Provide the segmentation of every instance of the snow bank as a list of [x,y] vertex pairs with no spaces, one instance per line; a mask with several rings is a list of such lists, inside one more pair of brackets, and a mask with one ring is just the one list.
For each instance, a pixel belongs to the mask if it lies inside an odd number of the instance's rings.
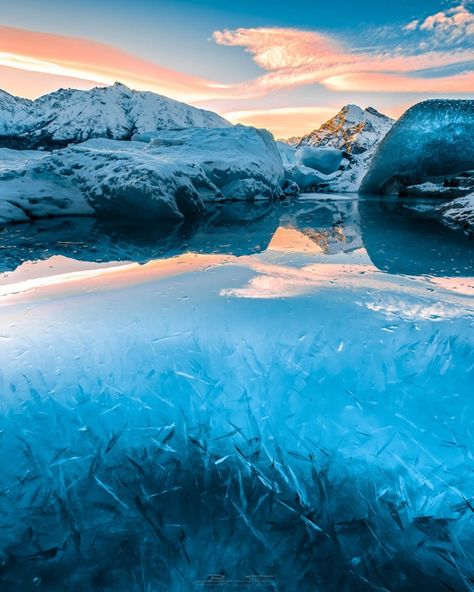
[[360,190],[363,193],[381,194],[379,193],[394,194],[407,193],[407,187],[429,181],[434,177],[457,174],[474,168],[474,147],[472,140],[474,133],[474,100],[429,100],[417,104],[408,110],[393,127],[382,142],[373,159],[369,171],[363,180]]
[[211,197],[238,200],[250,200],[277,197],[281,195],[281,184],[284,179],[283,163],[272,134],[266,130],[237,125],[231,128],[213,129],[206,130],[193,128],[179,131],[166,131],[134,135],[134,141],[149,142],[148,151],[157,157],[178,159],[190,166],[198,165],[209,180],[219,191]]
[[48,154],[7,151],[8,160],[0,170],[0,221],[21,221],[33,218],[62,215],[99,215],[153,219],[165,218],[178,219],[198,213],[204,208],[204,202],[228,199],[243,200],[266,199],[281,196],[281,184],[284,179],[283,165],[274,141],[269,132],[241,126],[211,129],[199,128],[176,131],[165,131],[137,136],[140,141],[122,141],[95,139]]
[[442,215],[443,219],[448,225],[461,228],[469,234],[474,234],[474,192],[441,205],[438,209]]
[[0,173],[6,171],[24,166],[28,162],[44,158],[45,153],[41,151],[27,150],[16,150],[5,148],[0,148]]
[[13,96],[0,90],[0,145],[15,148],[36,148],[40,146],[51,148],[63,147],[70,143],[82,142],[90,138],[129,139],[135,134],[151,130],[194,127],[227,127],[231,124],[215,113],[185,104],[151,92],[142,92],[134,91],[121,84],[117,83],[111,87],[97,88],[88,91],[73,89],[62,89],[43,96],[34,101]]

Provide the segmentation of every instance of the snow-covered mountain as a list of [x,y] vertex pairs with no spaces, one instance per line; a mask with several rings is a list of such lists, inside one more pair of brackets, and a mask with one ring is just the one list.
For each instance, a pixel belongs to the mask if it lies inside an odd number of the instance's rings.
[[62,89],[43,96],[33,101],[12,96],[4,91],[0,91],[0,146],[16,148],[55,148],[97,137],[125,140],[131,139],[134,134],[166,129],[196,127],[205,127],[220,128],[232,125],[216,113],[193,107],[151,92],[134,91],[119,83],[109,87],[95,88],[88,91],[73,89]]
[[394,120],[370,107],[363,109],[356,105],[351,104],[344,107],[332,118],[322,125],[319,129],[315,130],[299,139],[298,146],[326,146],[339,149],[353,155],[360,154],[369,150],[382,139],[393,125]]
[[33,102],[29,100],[14,96],[0,89],[0,137],[10,135],[16,127],[16,122],[24,119],[27,115]]
[[305,146],[322,147],[332,147],[343,151],[345,156],[340,168],[328,181],[319,185],[314,189],[325,191],[357,191],[361,181],[367,171],[370,160],[380,142],[394,124],[394,120],[370,107],[364,109],[355,105],[346,105],[338,113],[319,128],[299,138],[292,138],[287,141],[298,148]]

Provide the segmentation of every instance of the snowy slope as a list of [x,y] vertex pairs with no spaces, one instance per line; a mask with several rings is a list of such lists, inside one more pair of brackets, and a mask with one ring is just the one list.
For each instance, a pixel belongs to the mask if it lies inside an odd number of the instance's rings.
[[87,91],[72,89],[61,89],[32,101],[16,98],[0,90],[0,145],[15,148],[35,148],[41,146],[48,148],[60,147],[98,137],[127,140],[131,138],[133,134],[162,129],[197,127],[227,127],[231,124],[215,113],[193,107],[154,93],[133,91],[121,84],[117,83],[110,87],[97,88]]
[[290,142],[298,148],[306,146],[323,147],[329,147],[341,150],[345,153],[345,157],[338,171],[332,175],[330,180],[315,186],[316,190],[342,192],[357,191],[361,181],[367,170],[372,156],[380,142],[393,125],[395,121],[370,107],[363,109],[355,105],[347,105],[341,109],[338,114],[326,122],[318,129],[298,139],[292,137]]
[[17,134],[21,127],[19,122],[24,120],[28,115],[30,109],[33,102],[27,99],[16,97],[0,89],[0,136],[7,136],[12,133]]
[[0,222],[17,221],[53,216],[102,214],[109,218],[122,217],[141,219],[179,218],[196,214],[204,209],[204,202],[228,199],[243,200],[266,199],[280,196],[284,177],[283,164],[272,136],[268,131],[241,126],[227,128],[170,130],[137,136],[142,141],[125,141],[94,139],[49,153],[1,149],[10,164],[0,169]]

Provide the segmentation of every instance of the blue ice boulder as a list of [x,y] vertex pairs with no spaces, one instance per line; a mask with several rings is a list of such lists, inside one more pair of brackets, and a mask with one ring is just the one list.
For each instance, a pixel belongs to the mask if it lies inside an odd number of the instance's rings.
[[328,147],[322,147],[304,146],[297,149],[295,157],[298,165],[310,168],[327,175],[337,171],[340,165],[343,157],[343,152],[337,149]]
[[384,138],[374,156],[368,171],[361,184],[360,192],[367,194],[398,194],[407,192],[406,187],[427,181],[431,178],[460,173],[474,168],[474,100],[427,100],[412,107],[398,120]]

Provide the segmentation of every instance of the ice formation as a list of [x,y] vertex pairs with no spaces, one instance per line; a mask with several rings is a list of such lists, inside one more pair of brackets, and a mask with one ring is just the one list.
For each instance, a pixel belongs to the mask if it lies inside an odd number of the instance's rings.
[[283,164],[272,135],[264,130],[241,126],[220,128],[192,128],[174,131],[168,130],[136,136],[137,141],[126,141],[95,139],[49,153],[19,151],[14,157],[12,151],[6,151],[7,161],[0,171],[0,221],[19,221],[46,216],[99,214],[110,217],[153,218],[180,218],[203,211],[205,202],[225,199],[238,200],[268,199],[282,196],[281,185],[284,179]]
[[[472,277],[459,277],[459,270],[472,268],[466,237],[441,226],[444,236],[430,232],[407,235],[400,205],[351,200],[313,202],[309,199],[275,204],[227,205],[227,218],[254,221],[229,240],[229,225],[213,226],[223,250],[220,255],[206,247],[146,264],[110,265],[82,270],[76,277],[58,262],[44,261],[43,272],[53,265],[56,275],[40,275],[34,288],[19,268],[14,285],[2,283],[0,370],[1,402],[0,588],[6,592],[22,590],[113,592],[267,589],[289,592],[467,591],[473,578],[472,421]],[[398,253],[415,270],[417,249],[437,268],[437,274],[397,276],[389,272]],[[223,254],[226,249],[253,239],[267,225],[274,234],[267,246],[241,258]],[[445,249],[445,235],[452,235],[460,250]],[[370,238],[379,269],[363,247]],[[2,229],[4,233],[22,232],[20,226]]]
[[288,185],[294,184],[296,186],[295,193],[299,190],[304,192],[308,191],[312,191],[315,186],[329,178],[322,169],[327,170],[337,168],[338,164],[341,160],[341,151],[324,148],[305,147],[300,150],[284,142],[277,141],[277,146],[283,162],[285,171],[285,178]]
[[296,162],[300,165],[308,167],[327,175],[328,175],[337,171],[341,163],[343,156],[343,151],[333,148],[325,147],[301,146],[297,149],[295,154]]
[[193,127],[227,127],[232,125],[217,114],[185,104],[151,92],[141,92],[131,90],[122,84],[117,83],[110,87],[96,88],[88,91],[73,89],[62,89],[43,96],[33,101],[12,96],[0,89],[0,146],[23,149],[40,147],[53,148],[63,147],[68,144],[82,142],[91,138],[101,138],[128,140],[135,134],[154,130]]
[[409,194],[409,187],[448,175],[455,175],[474,168],[474,145],[472,141],[474,134],[474,100],[429,100],[417,104],[408,110],[392,128],[378,148],[360,188],[360,192],[372,194]]

